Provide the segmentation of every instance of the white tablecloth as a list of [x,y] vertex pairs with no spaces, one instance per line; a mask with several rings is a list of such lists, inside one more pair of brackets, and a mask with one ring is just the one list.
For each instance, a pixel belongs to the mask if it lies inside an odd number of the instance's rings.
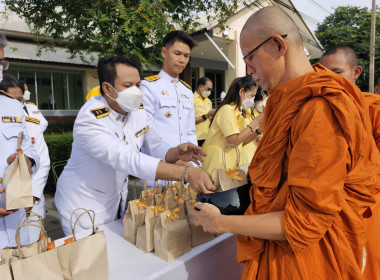
[[[221,280],[226,279],[231,280],[240,278],[242,272],[243,266],[237,263],[236,258],[236,236],[229,234],[224,234],[209,242],[198,246],[194,248],[188,253],[169,263],[162,260],[155,256],[154,253],[146,253],[141,250],[123,238],[123,228],[121,220],[117,220],[108,224],[100,226],[99,229],[104,231],[106,235],[109,266],[109,279],[113,280],[130,279],[134,280],[141,279],[151,279],[180,280],[178,279],[211,280],[216,279]],[[56,246],[60,243],[57,239]]]

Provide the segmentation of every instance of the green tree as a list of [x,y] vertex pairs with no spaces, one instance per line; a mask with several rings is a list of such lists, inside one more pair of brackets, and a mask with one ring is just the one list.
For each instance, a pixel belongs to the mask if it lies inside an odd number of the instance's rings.
[[65,46],[73,56],[78,55],[86,62],[85,54],[93,52],[99,52],[101,56],[112,54],[120,54],[128,56],[147,65],[160,63],[161,40],[165,34],[174,29],[179,29],[191,33],[200,28],[199,15],[206,15],[209,22],[216,20],[222,28],[229,16],[235,12],[238,6],[238,1],[232,0],[216,0],[210,1],[194,0],[61,0],[4,0],[7,10],[14,12],[25,19],[41,48],[53,48],[57,46]]
[[[338,44],[348,45],[354,49],[358,56],[359,64],[363,67],[363,72],[357,81],[357,85],[361,88],[362,91],[368,91],[369,73],[369,52],[371,14],[367,7],[363,8],[351,6],[343,6],[339,7],[318,26],[316,33],[318,39],[324,47],[326,49]],[[380,75],[380,61],[377,59],[380,52],[380,26],[380,15],[377,13],[376,22],[376,38],[375,61],[375,75]]]

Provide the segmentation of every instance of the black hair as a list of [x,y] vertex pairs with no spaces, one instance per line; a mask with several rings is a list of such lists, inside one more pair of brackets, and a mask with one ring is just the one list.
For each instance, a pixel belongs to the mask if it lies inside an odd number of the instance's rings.
[[106,82],[114,86],[114,82],[117,74],[116,71],[116,64],[124,64],[131,67],[135,68],[139,71],[139,67],[137,63],[131,59],[120,55],[112,55],[114,56],[109,56],[102,58],[98,61],[98,76],[100,87],[100,91],[103,96],[104,92],[102,88],[102,83]]
[[23,84],[21,84],[19,80],[12,75],[8,74],[4,74],[3,77],[2,81],[0,83],[0,90],[2,90],[5,92],[7,92],[9,88],[17,88],[17,87],[21,89],[22,93],[24,93],[24,89]]
[[268,95],[268,93],[259,86],[256,94],[254,100],[255,102],[262,101],[264,98],[265,97],[269,96]]
[[208,81],[212,82],[211,79],[210,79],[207,77],[204,77],[200,78],[197,82],[197,88],[199,88],[199,86],[205,86],[207,82]]
[[164,39],[163,37],[162,46],[168,48],[169,48],[177,41],[181,42],[189,46],[189,47],[191,51],[195,44],[193,38],[188,34],[182,31],[176,30],[174,31],[172,31],[165,35]]
[[221,107],[228,104],[234,103],[236,104],[236,108],[238,107],[240,102],[240,97],[239,92],[243,87],[244,91],[250,90],[253,87],[257,87],[257,86],[251,75],[247,75],[247,76],[235,78],[232,82],[227,92],[226,96],[223,100],[218,106],[217,111],[216,109],[215,113],[210,122],[210,127],[216,114]]

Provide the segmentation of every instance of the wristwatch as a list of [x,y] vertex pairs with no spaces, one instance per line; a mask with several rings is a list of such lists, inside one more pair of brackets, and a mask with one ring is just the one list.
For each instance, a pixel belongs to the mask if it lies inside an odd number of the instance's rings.
[[202,115],[202,119],[205,121],[207,119],[206,115]]

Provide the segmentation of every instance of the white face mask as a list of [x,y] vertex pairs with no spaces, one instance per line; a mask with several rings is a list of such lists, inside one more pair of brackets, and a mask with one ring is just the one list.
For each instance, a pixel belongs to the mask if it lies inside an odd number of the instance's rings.
[[256,110],[260,113],[264,112],[266,104],[267,98],[265,98],[262,102],[258,103],[255,104],[255,106]]
[[27,90],[25,92],[24,90],[23,98],[26,100],[30,100],[30,98],[31,92]]
[[254,105],[254,97],[253,97],[250,99],[246,97],[243,101],[242,99],[242,105],[245,110],[247,110],[253,107]]
[[0,83],[2,81],[3,77],[3,65],[0,65]]
[[120,92],[117,91],[109,84],[118,94],[118,97],[115,99],[108,95],[107,96],[118,103],[119,106],[126,112],[134,111],[138,110],[140,106],[142,101],[143,95],[140,89],[135,86],[127,88]]
[[210,96],[211,95],[211,91],[203,91],[202,94],[203,97],[206,98]]

